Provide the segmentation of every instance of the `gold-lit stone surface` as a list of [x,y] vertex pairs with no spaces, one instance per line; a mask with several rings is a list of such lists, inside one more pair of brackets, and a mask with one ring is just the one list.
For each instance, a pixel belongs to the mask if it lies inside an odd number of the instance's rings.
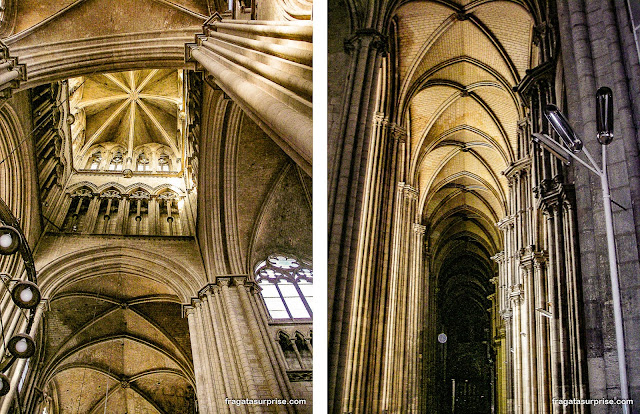
[[69,80],[71,112],[75,115],[76,121],[72,126],[74,161],[77,169],[85,168],[84,162],[86,155],[99,145],[111,144],[122,148],[125,158],[134,156],[141,147],[156,144],[167,147],[174,157],[180,158],[182,144],[180,119],[179,114],[182,109],[182,80],[179,72],[174,70],[153,69],[115,73],[99,74]]

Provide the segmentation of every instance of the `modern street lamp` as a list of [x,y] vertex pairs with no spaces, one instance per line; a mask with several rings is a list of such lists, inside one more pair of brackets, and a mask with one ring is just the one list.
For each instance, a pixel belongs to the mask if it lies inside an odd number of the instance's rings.
[[[536,133],[532,134],[534,141],[540,144],[552,154],[566,164],[570,163],[572,159],[578,162],[600,177],[603,199],[608,251],[614,314],[621,394],[621,399],[625,400],[629,399],[624,342],[624,336],[617,264],[617,253],[615,244],[609,184],[607,174],[607,167],[606,148],[613,138],[613,109],[612,90],[607,87],[600,87],[596,95],[597,138],[602,148],[602,166],[598,166],[580,139],[573,130],[567,120],[557,107],[551,104],[547,105],[544,112],[546,117],[562,140],[564,146],[545,134]],[[581,151],[588,157],[588,163],[575,155]],[[629,414],[629,405],[622,405],[624,414]]]

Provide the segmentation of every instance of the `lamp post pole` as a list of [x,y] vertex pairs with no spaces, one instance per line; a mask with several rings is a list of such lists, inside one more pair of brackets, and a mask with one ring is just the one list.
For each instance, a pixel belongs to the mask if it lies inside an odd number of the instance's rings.
[[[533,140],[540,144],[554,156],[569,165],[571,159],[575,160],[599,176],[602,190],[610,273],[617,349],[621,400],[629,400],[629,398],[624,341],[624,333],[617,262],[617,252],[614,233],[610,190],[607,172],[607,153],[606,148],[613,138],[613,106],[611,89],[603,87],[596,92],[596,105],[598,140],[602,148],[602,164],[600,168],[580,139],[575,133],[564,116],[555,105],[547,105],[545,115],[564,143],[564,146],[554,140],[546,134],[534,133]],[[588,159],[588,163],[575,155],[580,151],[584,152]],[[628,404],[622,404],[623,414],[630,414],[630,409]]]
[[[621,400],[629,400],[624,341],[624,334],[619,284],[617,261],[617,251],[615,243],[611,203],[610,190],[607,173],[606,149],[606,145],[602,145],[602,169],[600,174],[602,190],[608,251],[613,304],[617,351],[621,393]],[[629,408],[628,404],[623,404],[623,414],[629,414]]]

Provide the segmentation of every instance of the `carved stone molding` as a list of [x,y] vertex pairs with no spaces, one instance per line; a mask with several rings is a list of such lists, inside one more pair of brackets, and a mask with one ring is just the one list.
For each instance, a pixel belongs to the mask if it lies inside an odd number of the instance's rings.
[[390,126],[390,131],[393,138],[399,142],[402,143],[406,142],[408,135],[406,128],[403,127],[395,123],[391,123]]
[[290,382],[301,382],[312,381],[312,370],[288,370],[287,373]]
[[209,292],[213,293],[217,293],[221,287],[225,286],[227,287],[242,286],[247,287],[253,289],[257,289],[257,284],[247,275],[222,275],[216,277],[215,282],[207,284],[198,291],[197,298],[193,298],[192,302],[198,298],[202,298],[204,296]]
[[377,30],[372,28],[366,28],[364,29],[358,29],[354,35],[344,41],[344,47],[346,52],[349,53],[353,52],[358,46],[367,46],[378,51],[382,55],[386,54],[388,50],[388,38]]

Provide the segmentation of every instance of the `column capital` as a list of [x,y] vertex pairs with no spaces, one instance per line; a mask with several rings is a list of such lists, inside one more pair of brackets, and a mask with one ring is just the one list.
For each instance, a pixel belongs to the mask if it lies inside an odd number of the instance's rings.
[[383,112],[375,112],[373,116],[373,123],[376,125],[384,126],[389,124],[389,120]]
[[416,199],[417,201],[418,195],[418,191],[415,187],[405,184],[407,183],[402,183],[403,185],[402,187],[404,196],[407,198],[412,199]]
[[418,223],[413,223],[413,229],[414,233],[421,235],[424,235],[426,231],[426,227],[425,226]]
[[513,223],[515,218],[515,216],[511,215],[507,215],[509,216],[506,216],[496,223],[496,226],[501,230],[507,230],[509,226],[514,224]]
[[208,292],[216,292],[223,286],[231,287],[236,286],[245,286],[248,284],[255,284],[252,277],[246,274],[242,274],[238,275],[219,275],[215,277],[215,282],[209,283],[205,285],[198,291],[197,296],[199,298],[203,296]]
[[350,37],[344,41],[344,48],[347,53],[350,53],[355,50],[357,46],[367,46],[378,51],[381,54],[386,54],[388,50],[388,38],[376,29],[370,28],[362,28],[364,29],[359,29]]
[[191,315],[195,314],[196,309],[195,306],[195,301],[200,301],[197,299],[193,299],[192,298],[191,303],[186,304],[182,304],[182,317],[188,317]]
[[395,123],[390,123],[389,127],[393,138],[399,142],[402,143],[406,142],[408,135],[406,128],[403,127],[394,122]]
[[25,64],[18,64],[18,57],[10,57],[8,48],[4,43],[0,41],[0,62],[3,66],[0,70],[0,86],[4,86],[0,92],[0,97],[5,98],[9,98],[12,94],[12,90],[19,87],[21,81],[27,80],[27,70]]
[[505,252],[501,251],[490,257],[490,259],[500,264],[504,261],[504,253]]
[[510,300],[514,302],[514,304],[518,304],[523,300],[524,292],[521,284],[515,284],[510,287],[509,295],[508,295]]
[[511,310],[510,308],[505,310],[500,311],[500,315],[505,321],[509,322],[511,319],[513,315]]

